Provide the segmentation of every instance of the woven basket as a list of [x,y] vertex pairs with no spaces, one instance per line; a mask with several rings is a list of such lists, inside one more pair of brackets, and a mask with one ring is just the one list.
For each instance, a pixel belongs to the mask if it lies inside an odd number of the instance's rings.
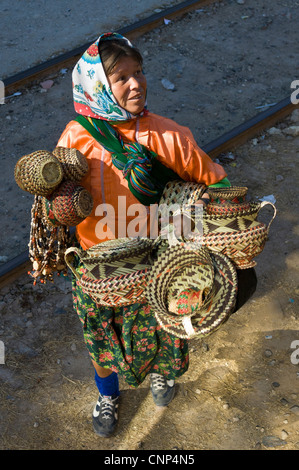
[[61,164],[53,154],[45,150],[39,150],[24,156],[19,159],[15,167],[14,173],[15,181],[21,189],[35,195],[38,195],[48,197],[59,185],[63,178],[63,172]]
[[[144,291],[147,284],[147,277],[151,267],[151,252],[154,242],[147,238],[135,239],[121,238],[101,243],[92,247],[87,251],[74,247],[68,249],[65,253],[65,261],[76,277],[79,284],[84,292],[90,296],[97,304],[107,306],[122,306],[144,301]],[[75,265],[75,255],[77,255],[80,263],[84,270],[84,274],[81,275]]]
[[75,226],[82,222],[85,218],[89,216],[93,207],[93,200],[91,194],[86,189],[74,182],[70,181],[64,181],[52,195],[50,199],[43,198],[43,215],[48,222],[52,225],[56,225]]
[[[271,203],[266,201],[261,203],[246,201],[248,187],[233,186],[226,188],[207,188],[210,198],[210,202],[195,221],[197,230],[188,235],[188,241],[199,241],[211,251],[217,253],[221,253],[231,259],[239,269],[245,269],[256,265],[254,258],[261,253],[268,238],[270,226],[276,215],[276,207]],[[161,202],[167,206],[178,203],[182,206],[190,206],[200,198],[204,187],[195,183],[179,182],[170,182],[162,195]],[[267,205],[271,205],[274,211],[273,217],[268,225],[257,220],[259,211]]]
[[189,183],[185,183],[181,181],[174,181],[167,183],[163,191],[162,197],[160,198],[159,205],[160,206],[163,204],[170,205],[175,204],[182,205],[187,203],[191,205],[201,198],[206,189],[206,185],[191,182]]
[[245,203],[248,190],[248,187],[230,186],[232,187],[220,188],[208,188],[208,192],[210,197],[210,201],[209,204],[240,204]]
[[56,147],[52,153],[58,159],[62,166],[64,178],[71,181],[78,182],[88,173],[88,165],[86,157],[79,151],[74,148]]
[[[239,269],[244,269],[256,266],[254,258],[262,252],[269,235],[270,226],[276,215],[276,208],[271,202],[264,201],[261,203],[249,203],[248,207],[240,207],[236,204],[229,206],[225,206],[223,214],[210,214],[207,206],[203,218],[203,232],[202,243],[211,251],[224,254],[232,260]],[[261,209],[269,204],[273,209],[273,216],[268,225],[257,220],[258,215]]]

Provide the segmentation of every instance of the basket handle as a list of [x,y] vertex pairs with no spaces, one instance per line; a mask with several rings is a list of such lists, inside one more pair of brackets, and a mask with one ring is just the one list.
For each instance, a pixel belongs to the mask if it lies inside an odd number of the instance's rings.
[[81,255],[79,249],[75,247],[71,247],[66,250],[64,255],[65,261],[68,266],[72,272],[78,280],[80,279],[80,275],[79,274],[74,267],[72,263],[72,262],[74,258],[74,254],[77,254],[81,259]]
[[268,225],[267,230],[269,231],[271,225],[273,221],[276,216],[277,212],[276,208],[273,203],[272,203],[269,201],[262,201],[258,210],[258,214],[259,214],[260,210],[267,205],[271,205],[274,211],[273,216]]

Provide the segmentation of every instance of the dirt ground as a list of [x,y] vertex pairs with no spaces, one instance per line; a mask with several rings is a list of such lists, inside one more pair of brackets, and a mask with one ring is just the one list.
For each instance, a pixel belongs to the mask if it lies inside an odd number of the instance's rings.
[[[253,298],[214,334],[202,340],[190,340],[190,368],[177,382],[175,399],[167,408],[159,409],[152,402],[148,379],[137,389],[131,389],[122,381],[119,425],[114,436],[108,439],[99,439],[92,430],[91,415],[98,394],[94,384],[92,367],[83,341],[80,324],[73,311],[69,278],[56,278],[54,284],[33,287],[30,279],[25,273],[17,282],[0,290],[0,339],[5,346],[5,363],[0,365],[0,449],[7,450],[164,450],[299,450],[299,320],[298,185],[299,112],[295,111],[290,117],[228,154],[219,157],[232,183],[249,188],[249,193],[254,200],[267,196],[275,197],[278,213],[271,227],[269,240],[263,252],[257,259],[258,288]],[[152,32],[135,42],[144,54],[149,90],[149,106],[152,111],[170,117],[191,128],[201,147],[289,94],[291,81],[298,79],[298,3],[290,0],[261,0],[258,6],[245,2],[225,1],[205,8]],[[73,115],[69,70],[52,77],[54,85],[46,92],[37,84],[0,107],[1,134],[0,214],[3,226],[0,242],[0,254],[2,262],[27,249],[30,212],[32,197],[19,190],[13,180],[13,167],[20,156],[41,148],[52,150],[65,125]],[[162,78],[174,84],[172,91],[163,87]],[[260,218],[269,221],[272,212],[265,209]]]

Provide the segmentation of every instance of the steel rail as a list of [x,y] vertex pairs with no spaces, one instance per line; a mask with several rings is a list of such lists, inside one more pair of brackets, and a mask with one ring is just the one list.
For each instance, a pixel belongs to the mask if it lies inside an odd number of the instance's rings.
[[[78,59],[92,43],[88,43],[46,61],[14,75],[3,79],[5,90],[5,96],[13,95],[16,91],[33,84],[37,81],[56,73],[63,68],[68,68],[74,66]],[[218,0],[188,0],[171,7],[167,8],[146,18],[115,31],[125,36],[129,39],[134,39],[142,35],[163,24],[165,18],[172,19],[179,17],[199,7],[202,7],[214,3],[218,3]]]
[[[240,146],[250,139],[282,120],[296,109],[299,109],[299,104],[293,104],[289,96],[276,104],[222,135],[218,138],[203,146],[202,149],[213,159]],[[183,14],[197,7],[213,3],[217,3],[213,0],[202,0],[200,1],[186,1],[174,7],[164,10],[160,13],[153,15],[146,20],[143,20],[118,31],[122,34],[131,35],[141,35],[159,25],[165,17],[170,18]],[[53,67],[60,67],[84,52],[89,45],[85,45],[66,54],[60,56],[39,66],[32,68],[5,81],[7,87],[12,87],[23,86],[27,83],[32,82],[36,77],[45,72],[49,73],[50,68],[53,72]],[[23,274],[30,270],[32,266],[28,252],[24,252],[0,266],[0,289],[6,285],[11,283]]]

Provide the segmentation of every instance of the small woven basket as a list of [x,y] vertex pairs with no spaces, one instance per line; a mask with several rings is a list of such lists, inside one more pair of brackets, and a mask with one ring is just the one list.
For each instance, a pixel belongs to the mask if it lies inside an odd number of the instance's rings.
[[58,159],[62,166],[64,178],[71,181],[78,182],[88,173],[88,165],[86,157],[79,151],[74,148],[56,147],[52,153]]
[[[145,238],[138,239],[120,238],[98,244],[85,251],[80,248],[73,247],[66,250],[65,255],[65,261],[75,276],[83,291],[93,299],[97,304],[107,306],[122,306],[144,301],[144,291],[147,284],[147,276],[151,266],[151,252],[153,245],[153,240]],[[77,256],[80,263],[84,270],[82,275],[75,266],[75,256]]]
[[[256,265],[254,258],[262,252],[269,235],[270,226],[276,215],[276,208],[272,203],[265,201],[259,203],[239,204],[223,205],[221,211],[221,203],[219,206],[219,213],[211,213],[211,208],[207,205],[203,218],[203,232],[202,243],[211,251],[224,254],[231,259],[239,269],[247,269]],[[268,225],[256,219],[261,209],[269,204],[274,210],[273,216]]]
[[63,178],[63,172],[61,164],[53,154],[45,150],[39,150],[20,158],[15,166],[14,175],[16,182],[21,189],[35,195],[38,195],[48,197],[59,185]]
[[86,189],[74,182],[70,181],[64,181],[52,195],[50,199],[43,198],[43,215],[48,222],[52,225],[56,225],[75,226],[82,222],[85,218],[89,216],[93,207],[93,200],[91,194]]
[[210,201],[209,204],[240,204],[245,203],[248,190],[248,187],[230,186],[232,187],[220,188],[208,188],[208,192],[210,197]]

